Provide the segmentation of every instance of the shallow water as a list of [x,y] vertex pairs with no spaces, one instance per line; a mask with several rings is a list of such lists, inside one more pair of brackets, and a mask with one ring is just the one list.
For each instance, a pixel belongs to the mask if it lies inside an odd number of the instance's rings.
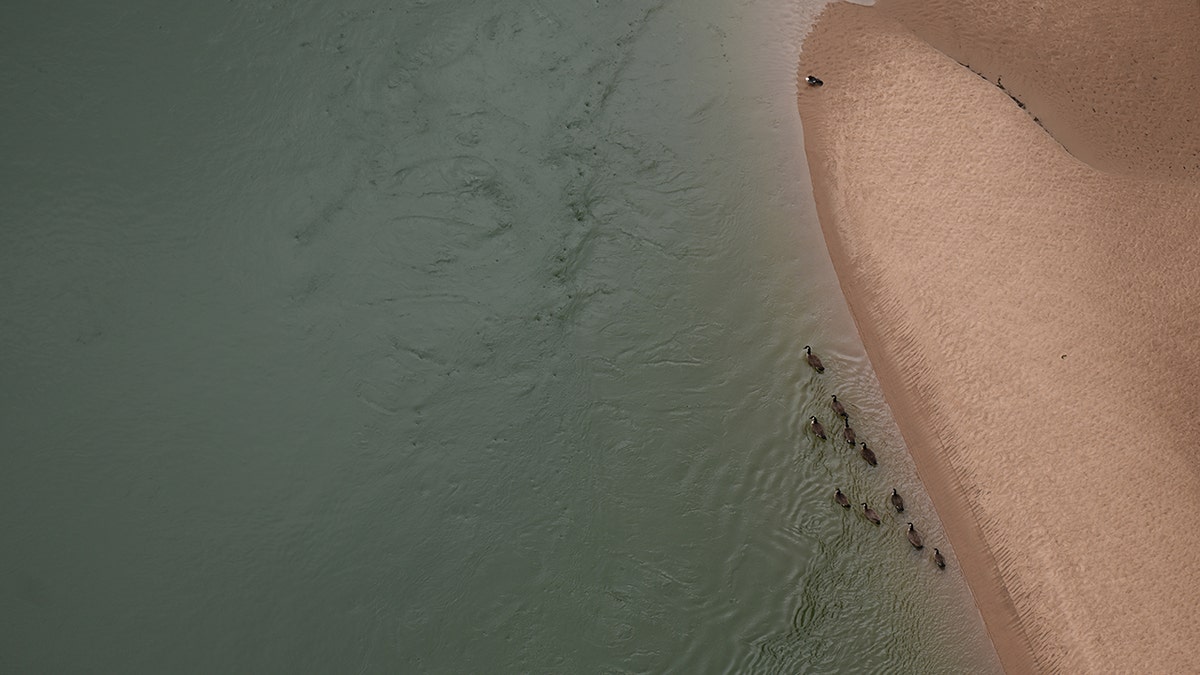
[[[996,661],[958,571],[939,573],[907,544],[895,515],[878,530],[831,504],[835,485],[882,507],[890,486],[901,487],[932,546],[945,540],[891,422],[841,299],[810,203],[792,87],[798,42],[819,5],[761,2],[362,2],[186,7],[41,6],[5,20],[0,253],[0,427],[4,554],[0,559],[0,668],[7,671],[732,672],[996,672]],[[843,446],[815,443],[802,425],[836,390],[850,405],[857,429],[880,453],[882,467],[869,469]],[[800,358],[809,341],[830,370],[818,378]]]

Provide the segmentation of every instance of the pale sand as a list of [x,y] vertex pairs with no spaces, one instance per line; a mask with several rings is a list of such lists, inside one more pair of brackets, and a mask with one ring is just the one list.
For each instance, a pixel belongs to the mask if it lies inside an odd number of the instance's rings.
[[[875,9],[842,4],[829,6],[804,44],[799,72],[824,78],[821,89],[799,85],[798,99],[821,224],[845,295],[890,405],[943,521],[1006,670],[1080,672],[1195,672],[1200,666],[1200,414],[1200,48],[1200,2],[1029,2],[966,0],[952,4],[883,2]],[[995,83],[997,77],[1029,107],[1023,111]]]

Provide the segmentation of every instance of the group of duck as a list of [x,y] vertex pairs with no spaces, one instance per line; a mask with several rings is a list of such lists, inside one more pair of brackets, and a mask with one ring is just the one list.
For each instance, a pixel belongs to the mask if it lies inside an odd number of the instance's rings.
[[[833,394],[831,404],[832,411],[843,421],[842,437],[852,448],[857,441],[856,433],[849,423],[849,416],[843,403]],[[907,522],[907,539],[914,549],[924,549],[923,539],[912,522]],[[808,424],[810,431],[821,440],[827,440],[828,436],[823,426],[816,416],[810,416]],[[819,357],[811,352],[811,346],[804,347],[808,364],[818,373],[824,373],[825,369]],[[877,526],[881,525],[882,520],[878,514],[867,502],[862,502],[863,514],[868,521]],[[877,466],[878,462],[875,453],[862,441],[859,455],[872,467]],[[903,513],[905,509],[904,500],[894,487],[889,498],[896,513]],[[849,498],[838,487],[834,494],[835,503],[848,510],[851,506]],[[938,549],[934,548],[933,561],[939,569],[945,569],[945,559]]]

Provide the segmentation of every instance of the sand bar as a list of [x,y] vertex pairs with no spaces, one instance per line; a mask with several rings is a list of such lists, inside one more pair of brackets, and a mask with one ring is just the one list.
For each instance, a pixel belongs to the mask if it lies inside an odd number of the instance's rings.
[[804,43],[799,73],[820,75],[825,87],[799,87],[798,100],[818,211],[835,269],[890,406],[944,523],[1006,670],[1010,672],[1192,672],[1200,661],[1200,533],[1193,524],[1200,507],[1200,248],[1200,5],[1180,1],[1131,6],[1111,0],[1038,7],[1008,1],[884,2],[872,8],[837,3],[827,8]]

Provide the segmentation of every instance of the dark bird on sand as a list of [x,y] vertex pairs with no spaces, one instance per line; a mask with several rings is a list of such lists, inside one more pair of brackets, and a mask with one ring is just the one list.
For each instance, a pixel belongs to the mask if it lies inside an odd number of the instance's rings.
[[867,519],[875,525],[879,525],[881,521],[879,517],[874,510],[869,507],[867,503],[863,503],[864,514]]
[[833,410],[836,414],[844,419],[848,419],[848,414],[843,404],[838,400],[836,395],[833,394],[831,406]]
[[843,432],[844,437],[847,443],[852,446],[856,443],[856,435],[854,430],[850,427],[848,423],[848,419],[845,419],[844,422],[845,426]]
[[877,466],[877,459],[874,452],[869,448],[864,441],[861,445],[861,449],[860,453],[863,459],[871,466]]
[[819,373],[823,373],[825,369],[819,357],[811,352],[811,347],[806,345],[804,348],[806,353],[806,358],[809,365]]
[[819,87],[823,85],[823,81],[816,77],[812,75],[808,75],[805,80],[808,85],[812,87]]
[[934,550],[933,560],[939,569],[944,569],[946,564],[944,556],[940,552],[936,547]]
[[898,513],[904,511],[904,501],[895,488],[893,488],[892,493],[890,498],[891,502],[895,509]]
[[828,439],[823,426],[815,416],[811,416],[809,424],[811,429],[814,434],[823,440]]
[[915,528],[912,522],[907,523],[908,527],[907,537],[910,543],[915,549],[919,549],[923,548],[923,541],[919,533],[915,529]]
[[850,508],[850,503],[846,495],[838,488],[835,492],[834,496],[836,503],[844,508]]

